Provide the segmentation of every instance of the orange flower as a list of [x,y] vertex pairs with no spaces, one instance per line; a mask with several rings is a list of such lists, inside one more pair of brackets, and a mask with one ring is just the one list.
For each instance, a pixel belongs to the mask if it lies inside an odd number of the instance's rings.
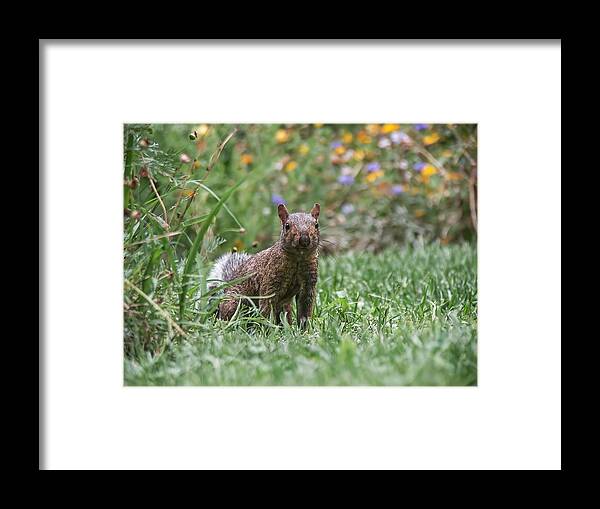
[[253,156],[250,154],[244,154],[241,156],[241,160],[242,164],[247,165],[252,164],[253,162]]
[[362,130],[357,133],[357,139],[359,143],[363,144],[367,144],[371,143],[372,139],[364,130]]
[[341,155],[345,153],[346,149],[344,146],[340,146],[336,148],[335,147],[335,152],[337,155]]
[[352,133],[347,132],[342,135],[342,141],[347,144],[351,143],[353,139],[353,137]]

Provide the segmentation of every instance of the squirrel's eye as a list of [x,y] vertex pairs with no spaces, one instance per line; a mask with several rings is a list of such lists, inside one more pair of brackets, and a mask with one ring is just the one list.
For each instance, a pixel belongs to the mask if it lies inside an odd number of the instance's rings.
[[290,229],[290,223],[286,223],[285,225],[285,229],[288,230]]

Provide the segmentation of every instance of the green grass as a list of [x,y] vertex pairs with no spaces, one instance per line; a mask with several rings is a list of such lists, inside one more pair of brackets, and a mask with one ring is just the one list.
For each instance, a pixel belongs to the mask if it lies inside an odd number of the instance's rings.
[[180,338],[166,345],[156,355],[146,351],[125,357],[125,385],[420,385],[477,385],[477,290],[476,247],[470,244],[443,246],[437,244],[418,249],[388,250],[379,254],[351,253],[321,259],[317,303],[310,330],[302,333],[295,327],[276,327],[256,316],[242,317],[232,322],[223,322],[211,318],[180,324],[190,333],[186,339]]

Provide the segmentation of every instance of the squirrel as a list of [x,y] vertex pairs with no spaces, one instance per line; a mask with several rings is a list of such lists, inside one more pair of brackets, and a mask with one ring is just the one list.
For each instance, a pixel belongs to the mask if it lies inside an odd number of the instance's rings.
[[220,283],[247,276],[245,280],[226,289],[217,312],[219,319],[230,320],[240,306],[249,301],[242,296],[253,297],[260,297],[251,299],[263,315],[268,318],[273,315],[276,323],[281,324],[281,313],[285,313],[288,323],[292,325],[292,299],[296,299],[297,323],[301,329],[306,329],[314,307],[318,274],[318,262],[320,238],[318,221],[320,212],[320,205],[316,202],[309,213],[289,213],[284,204],[278,204],[278,213],[281,223],[280,239],[272,246],[253,255],[246,253],[228,253],[217,259],[208,276],[208,289],[216,288]]

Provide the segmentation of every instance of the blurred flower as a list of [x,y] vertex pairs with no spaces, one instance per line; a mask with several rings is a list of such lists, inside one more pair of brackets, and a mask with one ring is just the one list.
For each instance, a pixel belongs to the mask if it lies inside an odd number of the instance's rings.
[[284,165],[284,162],[282,161],[278,161],[273,164],[274,169],[275,169],[279,171],[283,169]]
[[415,130],[419,131],[427,129],[429,126],[428,124],[424,124],[420,123],[422,124],[415,124],[414,126]]
[[279,129],[276,133],[275,138],[277,142],[278,143],[283,144],[281,143],[286,143],[289,139],[289,133],[287,130],[283,129]]
[[298,165],[297,162],[293,161],[289,161],[285,166],[284,169],[285,171],[290,172],[296,169]]
[[343,158],[344,162],[348,162],[349,160],[353,158],[354,154],[354,150],[350,149],[348,150],[347,150],[343,156]]
[[407,170],[409,166],[409,164],[407,160],[406,159],[402,159],[399,164],[400,169],[405,170]]
[[442,152],[442,156],[448,158],[452,156],[453,154],[452,150],[448,149],[447,149]]
[[413,141],[412,140],[407,134],[402,131],[396,131],[392,133],[391,132],[390,137],[391,139],[394,144],[401,144],[399,143],[409,144]]
[[340,171],[342,175],[351,175],[354,173],[353,169],[349,166],[343,166]]
[[404,189],[402,185],[393,185],[391,189],[392,194],[396,196],[402,194],[404,191]]
[[241,160],[242,164],[247,165],[252,164],[253,162],[253,156],[250,154],[244,154],[241,156]]
[[378,171],[381,168],[380,163],[376,162],[372,162],[367,165],[367,171],[370,173]]
[[339,155],[343,155],[346,150],[344,146],[337,146],[339,147],[335,148],[335,153]]
[[330,145],[331,148],[334,149],[335,149],[342,146],[342,141],[340,140],[334,140]]
[[209,129],[209,127],[207,124],[203,124],[196,127],[195,132],[196,132],[198,136],[204,136],[208,133]]
[[180,156],[180,162],[186,164],[186,163],[190,163],[192,160],[187,154],[183,153]]
[[414,212],[415,217],[419,218],[424,216],[426,212],[424,211],[426,210],[418,209]]
[[401,127],[397,124],[384,124],[381,130],[382,133],[386,134],[391,133],[398,130]]
[[372,136],[379,134],[380,130],[380,126],[377,124],[368,124],[366,127],[367,132]]
[[462,175],[460,173],[456,172],[449,172],[446,175],[446,179],[454,181],[462,179]]
[[366,177],[366,181],[370,183],[374,182],[376,180],[384,175],[384,172],[380,170],[368,174]]
[[439,141],[441,136],[437,133],[433,133],[430,135],[428,135],[423,138],[423,143],[426,145],[430,145],[435,143]]
[[363,160],[365,156],[365,151],[361,149],[359,149],[355,151],[353,155],[355,160],[359,161]]
[[426,165],[424,162],[418,162],[414,164],[413,169],[417,171],[422,171],[423,169]]
[[337,178],[338,183],[339,183],[343,185],[351,185],[354,181],[354,177],[351,175],[342,175]]
[[362,130],[357,133],[357,139],[359,143],[363,144],[367,144],[371,143],[372,139],[364,130]]
[[353,137],[352,133],[346,132],[348,133],[344,133],[342,137],[342,141],[346,144],[352,143]]
[[271,196],[271,202],[276,205],[283,204],[287,204],[287,203],[282,196],[275,193],[274,192]]
[[423,167],[422,171],[422,175],[425,177],[429,177],[438,173],[438,171],[433,165],[429,164],[428,164]]
[[235,242],[233,247],[237,250],[240,251],[244,248],[244,243],[241,239],[237,239]]
[[310,150],[308,145],[304,143],[299,146],[298,151],[301,155],[306,155],[309,151]]
[[197,159],[194,159],[192,166],[193,169],[197,169],[200,168],[201,164],[200,163]]
[[321,123],[317,123],[313,124],[315,128],[320,128],[325,124]]
[[384,137],[379,140],[378,145],[379,148],[387,148],[391,146],[391,142],[389,138],[385,137]]
[[353,205],[349,203],[347,203],[341,206],[341,212],[345,215],[351,214],[355,209]]

